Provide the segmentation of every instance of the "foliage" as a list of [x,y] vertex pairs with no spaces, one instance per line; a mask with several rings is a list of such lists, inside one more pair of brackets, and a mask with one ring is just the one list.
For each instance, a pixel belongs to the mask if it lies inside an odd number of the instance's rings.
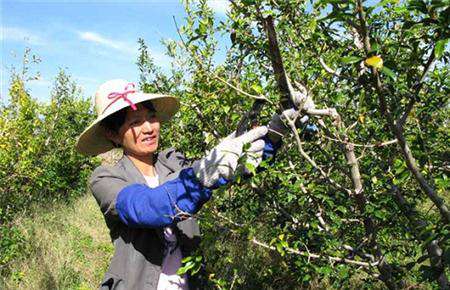
[[15,216],[25,213],[31,204],[38,203],[43,205],[57,201],[67,201],[86,192],[86,180],[96,162],[80,155],[74,151],[74,145],[76,138],[92,119],[92,114],[90,110],[90,103],[82,98],[78,87],[62,69],[55,80],[50,103],[40,103],[31,96],[26,88],[27,82],[32,79],[28,74],[30,64],[37,63],[35,55],[30,61],[30,50],[27,50],[24,57],[24,68],[20,74],[13,71],[9,91],[9,100],[1,106],[0,132],[0,231],[2,235],[0,246],[0,264],[2,272],[7,270],[6,265],[21,253],[23,239],[12,222]]
[[[241,0],[230,2],[231,9],[226,20],[218,21],[205,1],[185,2],[187,16],[183,25],[179,27],[180,41],[165,41],[169,55],[173,57],[171,72],[164,79],[170,83],[162,90],[178,96],[182,103],[181,111],[174,121],[166,125],[162,134],[165,146],[175,146],[191,158],[198,158],[236,127],[242,115],[248,111],[253,102],[249,95],[263,95],[269,100],[258,120],[263,125],[278,108],[280,93],[274,77],[263,19],[271,16],[275,21],[282,59],[288,76],[295,89],[307,88],[318,108],[335,108],[342,119],[342,127],[336,126],[336,119],[311,117],[313,123],[321,124],[319,136],[302,144],[303,151],[312,157],[317,166],[305,159],[294,139],[287,136],[274,164],[253,178],[216,191],[213,200],[202,210],[200,218],[203,235],[202,252],[211,284],[218,288],[267,289],[289,289],[311,285],[319,287],[348,288],[399,287],[414,285],[429,288],[444,287],[441,280],[449,276],[449,226],[441,205],[450,203],[448,177],[448,119],[449,71],[448,31],[450,9],[448,1],[332,1],[328,0],[302,1]],[[153,62],[146,64],[140,58],[141,87],[152,92],[162,72]],[[214,63],[219,52],[217,34],[230,35],[232,44],[223,63]],[[354,164],[359,168],[362,192],[355,189]],[[195,257],[186,260],[184,270],[198,268]],[[349,165],[347,156],[349,145],[357,156],[356,162]],[[432,245],[437,245],[442,254],[433,256]],[[423,184],[430,185],[431,191],[424,189]],[[141,41],[141,53],[147,49]],[[152,67],[144,72],[145,65]]]
[[86,194],[74,199],[72,203],[60,202],[54,203],[50,206],[43,208],[42,204],[36,203],[29,208],[27,216],[21,216],[14,219],[15,228],[25,242],[24,254],[8,266],[10,275],[1,275],[0,280],[0,288],[6,290],[25,289],[29,290],[38,289],[74,289],[78,290],[91,289],[96,289],[107,269],[114,250],[102,215],[94,198],[91,194]]
[[[183,271],[206,276],[211,287],[248,289],[339,288],[446,288],[450,253],[448,211],[449,202],[448,163],[449,53],[448,49],[450,9],[448,1],[411,0],[355,1],[325,0],[308,1],[238,0],[229,2],[231,9],[225,20],[218,20],[205,1],[185,1],[186,19],[179,28],[180,40],[164,40],[168,56],[173,58],[169,72],[164,72],[152,59],[144,40],[140,39],[139,71],[141,88],[148,92],[170,93],[179,97],[182,103],[181,111],[172,122],[163,126],[163,146],[175,146],[191,158],[199,158],[233,130],[257,97],[265,96],[265,108],[258,117],[258,123],[266,124],[273,113],[279,112],[280,92],[271,62],[272,49],[268,44],[264,20],[273,17],[284,67],[295,91],[305,89],[318,108],[334,108],[339,115],[332,113],[319,117],[309,112],[311,123],[319,128],[319,133],[311,138],[299,128],[293,135],[299,134],[300,141],[287,135],[274,163],[264,162],[264,171],[247,180],[238,180],[232,185],[215,191],[213,200],[205,205],[199,216],[203,235],[202,249],[196,255],[184,259]],[[13,72],[8,103],[1,106],[0,133],[0,267],[2,275],[8,271],[10,263],[22,253],[27,239],[13,221],[18,214],[25,214],[32,204],[46,204],[69,199],[84,193],[86,178],[98,161],[82,157],[73,150],[74,140],[93,118],[89,103],[83,99],[76,85],[63,70],[57,75],[50,104],[41,104],[31,97],[26,87],[29,80],[29,64],[40,60],[26,51],[22,72]],[[81,285],[81,278],[76,268],[62,267],[57,285]],[[216,36],[230,35],[231,47],[227,49],[225,61],[217,63],[220,46]],[[76,248],[90,247],[91,241],[89,237],[74,241]],[[10,274],[13,280],[23,279],[21,271]],[[75,251],[82,261],[84,251]]]

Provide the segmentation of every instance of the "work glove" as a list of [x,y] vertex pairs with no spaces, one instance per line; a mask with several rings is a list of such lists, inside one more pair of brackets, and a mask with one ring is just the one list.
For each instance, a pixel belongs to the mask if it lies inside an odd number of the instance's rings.
[[[300,112],[294,108],[289,109],[285,110],[280,114],[274,114],[271,120],[268,125],[269,132],[268,136],[273,143],[278,143],[285,134],[289,131],[289,127],[287,117],[291,120],[296,120],[295,124],[297,128],[302,127],[307,131],[311,128],[315,127],[315,131],[313,130],[309,133],[316,133],[317,129],[314,124],[312,127],[307,124],[309,118],[306,114],[300,118]],[[306,90],[298,92],[294,92],[294,101],[296,105],[301,107],[305,112],[309,109],[313,109],[315,105],[312,99],[307,94]]]
[[244,144],[250,143],[249,149],[245,152],[247,159],[247,163],[251,163],[256,168],[262,160],[262,155],[265,143],[261,138],[267,134],[268,130],[266,126],[262,126],[253,129],[235,138],[235,133],[233,133],[224,139],[203,158],[198,162],[194,162],[193,169],[197,178],[205,187],[209,188],[214,187],[221,178],[228,180],[232,179],[236,172],[238,165],[238,161],[244,154]]

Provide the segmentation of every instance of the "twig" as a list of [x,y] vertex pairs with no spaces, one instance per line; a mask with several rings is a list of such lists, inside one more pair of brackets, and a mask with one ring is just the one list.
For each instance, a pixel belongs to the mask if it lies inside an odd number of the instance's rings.
[[316,169],[317,169],[324,178],[329,181],[330,184],[341,190],[344,190],[347,194],[352,195],[352,191],[344,187],[338,183],[333,179],[320,167],[317,164],[303,149],[299,135],[296,129],[295,122],[289,118],[290,117],[285,114],[284,115],[285,119],[287,120],[288,124],[291,128],[292,133],[293,132],[300,154]]
[[179,28],[174,16],[173,17],[174,23],[178,34],[181,41],[185,50],[191,53],[191,55],[196,62],[202,70],[211,74],[213,78],[215,78],[229,87],[235,90],[239,93],[251,98],[258,100],[263,100],[269,103],[272,103],[269,99],[262,95],[255,95],[248,93],[237,87],[233,85],[227,81],[218,76],[216,73],[208,71],[204,69],[202,61],[198,58],[198,56],[191,52],[188,47],[180,32]]
[[380,143],[368,144],[359,144],[341,140],[335,139],[337,138],[332,138],[325,135],[323,135],[323,137],[329,140],[345,144],[351,144],[356,147],[373,148],[383,147],[397,143],[398,141],[397,139],[393,139],[388,141],[378,142]]
[[[328,260],[336,262],[344,263],[361,266],[364,267],[373,267],[378,265],[378,262],[365,262],[353,260],[345,258],[341,258],[332,256],[326,256],[308,252],[298,250],[287,247],[286,249],[285,247],[286,252],[307,257],[309,259],[321,259]],[[251,242],[259,246],[275,251],[277,251],[276,248],[258,240],[256,238],[252,238]]]
[[[344,258],[340,258],[338,257],[321,255],[309,252],[305,244],[306,252],[295,249],[289,248],[290,247],[285,248],[286,252],[307,257],[309,259],[321,259],[328,260],[341,263],[345,263],[370,268],[378,265],[378,261],[374,262],[365,262]],[[216,216],[227,221],[229,223],[237,227],[244,227],[244,225],[237,223],[221,214],[217,209],[213,208],[212,211]],[[275,251],[277,251],[276,248],[265,243],[257,240],[256,238],[252,238],[251,242],[259,246]],[[238,233],[232,229],[228,229],[233,233]]]
[[339,77],[340,75],[341,74],[336,71],[332,69],[326,64],[322,58],[323,57],[319,57],[319,62],[326,72],[327,72],[335,76]]
[[244,95],[257,100],[262,100],[267,102],[271,104],[273,104],[273,102],[269,100],[269,99],[262,95],[255,95],[248,93],[237,87],[228,82],[217,75],[213,73],[213,77],[231,88]]
[[416,101],[416,97],[414,96],[418,96],[423,86],[425,78],[431,68],[432,65],[435,59],[435,47],[433,47],[433,48],[424,69],[420,78],[416,85],[414,87],[414,91],[415,89],[414,95],[409,96],[410,100],[407,105],[402,116],[397,120],[397,126],[401,127],[402,128],[409,114],[413,108]]
[[197,115],[202,123],[208,127],[212,134],[215,138],[220,138],[220,135],[214,128],[207,120],[207,118],[205,118],[203,113],[198,107],[196,104],[193,104],[192,107],[194,108]]
[[[364,198],[361,194],[363,189],[362,185],[361,176],[359,170],[359,166],[354,151],[354,147],[351,143],[347,141],[348,137],[344,134],[344,142],[346,142],[344,147],[345,151],[345,155],[347,160],[348,165],[350,165],[351,177],[355,190],[354,194],[356,195],[357,199]],[[337,128],[342,130],[343,127],[340,115],[337,113],[336,109],[332,108],[326,109],[313,109],[307,110],[307,114],[318,115],[326,115],[332,117]],[[359,203],[361,209],[363,209],[365,205],[365,200],[357,200]],[[352,191],[350,191],[350,195],[354,195]]]
[[225,216],[216,209],[218,208],[213,208],[212,210],[214,214],[221,218],[225,220],[229,223],[237,227],[243,227],[244,225],[245,224],[240,224],[236,222],[235,222],[229,218]]
[[317,219],[318,217],[319,222],[322,226],[326,232],[329,232],[330,230],[329,226],[326,223],[322,216],[323,211],[321,207],[319,205],[319,210],[316,214]]

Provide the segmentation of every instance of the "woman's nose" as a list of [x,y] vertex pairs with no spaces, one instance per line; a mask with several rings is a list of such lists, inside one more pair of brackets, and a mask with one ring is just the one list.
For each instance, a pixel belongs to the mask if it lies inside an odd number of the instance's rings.
[[151,122],[147,120],[142,124],[142,131],[145,132],[152,132],[153,128],[153,126]]

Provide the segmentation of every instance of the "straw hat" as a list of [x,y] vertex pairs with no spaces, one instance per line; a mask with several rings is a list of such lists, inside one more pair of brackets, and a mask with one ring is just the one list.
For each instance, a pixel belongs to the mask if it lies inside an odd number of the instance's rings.
[[81,153],[87,155],[97,155],[108,151],[114,148],[112,142],[106,138],[105,129],[99,124],[105,118],[120,110],[129,106],[136,110],[135,104],[146,101],[151,100],[157,116],[161,122],[167,121],[179,110],[179,102],[174,96],[159,94],[149,94],[137,91],[134,84],[120,79],[115,79],[103,83],[98,89],[95,95],[95,108],[97,115],[96,119],[78,138],[76,145],[76,150]]

